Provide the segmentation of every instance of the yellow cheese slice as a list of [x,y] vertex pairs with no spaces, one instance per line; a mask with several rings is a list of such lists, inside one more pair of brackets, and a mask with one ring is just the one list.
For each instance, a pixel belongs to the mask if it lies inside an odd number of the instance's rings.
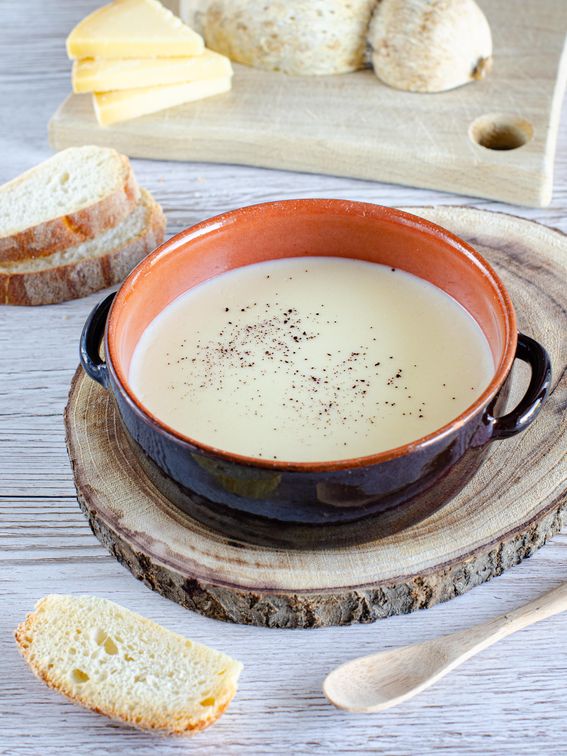
[[85,18],[72,30],[67,39],[67,51],[70,58],[131,58],[189,56],[202,54],[204,47],[204,43],[202,38],[156,0],[116,0],[100,8]]
[[174,106],[208,97],[226,92],[231,89],[231,76],[226,76],[217,78],[193,82],[188,82],[168,85],[99,93],[94,93],[93,98],[95,112],[99,123],[104,126],[138,117]]
[[232,75],[232,67],[229,58],[206,49],[203,54],[192,57],[137,59],[82,59],[74,62],[72,75],[73,89],[75,93],[129,89],[224,77]]

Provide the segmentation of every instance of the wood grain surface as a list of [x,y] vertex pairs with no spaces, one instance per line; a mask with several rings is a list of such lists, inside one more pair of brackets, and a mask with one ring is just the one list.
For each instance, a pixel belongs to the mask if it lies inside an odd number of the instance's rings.
[[[301,77],[262,71],[236,65],[232,92],[105,128],[97,124],[90,95],[72,95],[62,104],[50,122],[50,142],[56,148],[91,143],[114,147],[133,157],[221,162],[324,173],[435,188],[528,205],[547,205],[551,199],[554,157],[559,111],[567,76],[567,3],[550,0],[522,4],[522,13],[516,13],[517,0],[492,0],[484,5],[493,32],[495,65],[486,80],[435,95],[408,93],[385,86],[370,70],[335,76]],[[521,149],[511,149],[526,139]]]
[[[83,322],[100,296],[94,295],[82,300],[40,309],[0,307],[0,667],[0,754],[87,756],[199,754],[284,754],[379,753],[397,756],[443,754],[554,756],[567,753],[567,624],[561,614],[525,630],[470,661],[425,694],[399,708],[375,717],[347,715],[328,705],[320,689],[325,675],[342,661],[462,629],[515,608],[567,579],[567,531],[563,531],[529,560],[452,601],[427,610],[369,625],[295,631],[254,628],[217,622],[188,611],[150,591],[113,560],[92,534],[78,507],[64,442],[63,413],[69,385],[78,361],[78,341]],[[54,591],[95,594],[115,600],[175,630],[228,652],[245,662],[240,689],[230,710],[216,726],[188,742],[154,737],[121,727],[65,702],[35,679],[18,655],[11,632],[40,596]],[[392,205],[463,204],[518,214],[567,231],[567,111],[564,107],[557,153],[554,200],[548,209],[529,209],[435,192],[340,178],[219,165],[133,161],[138,179],[152,191],[167,213],[169,234],[222,211],[253,202],[291,197],[342,197]],[[77,21],[100,4],[95,0],[59,0],[48,5],[38,0],[4,0],[0,5],[0,181],[6,181],[51,154],[47,139],[47,121],[69,89],[70,66],[64,51],[64,36]]]
[[[461,208],[413,209],[473,243],[502,277],[518,309],[519,328],[548,347],[555,374],[549,398],[535,424],[514,438],[492,444],[480,470],[458,496],[426,520],[384,538],[357,546],[296,550],[256,546],[214,533],[177,510],[146,477],[130,447],[110,394],[79,370],[73,380],[65,416],[67,440],[79,501],[95,534],[116,559],[153,590],[211,618],[269,627],[318,627],[371,621],[426,608],[459,595],[528,557],[560,529],[567,504],[567,469],[565,450],[567,419],[567,235],[510,215]],[[521,364],[514,365],[510,408],[522,397]]]

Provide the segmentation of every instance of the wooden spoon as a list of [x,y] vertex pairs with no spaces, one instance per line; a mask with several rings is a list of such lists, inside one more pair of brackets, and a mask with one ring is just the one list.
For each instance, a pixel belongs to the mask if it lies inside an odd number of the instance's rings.
[[394,706],[414,696],[431,685],[472,656],[516,631],[567,609],[567,583],[562,583],[559,587],[518,609],[471,628],[422,643],[355,659],[342,665],[329,674],[325,680],[323,690],[329,701],[339,708],[352,712],[368,713],[381,711]]

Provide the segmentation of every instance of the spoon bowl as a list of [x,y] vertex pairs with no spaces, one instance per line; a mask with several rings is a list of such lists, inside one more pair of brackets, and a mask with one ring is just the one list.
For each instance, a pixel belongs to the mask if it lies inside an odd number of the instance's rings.
[[364,713],[377,712],[394,706],[415,695],[438,680],[461,662],[459,651],[451,643],[447,643],[451,636],[404,647],[365,657],[358,658],[339,667],[329,674],[324,683],[324,692],[328,699],[337,707],[348,711]]

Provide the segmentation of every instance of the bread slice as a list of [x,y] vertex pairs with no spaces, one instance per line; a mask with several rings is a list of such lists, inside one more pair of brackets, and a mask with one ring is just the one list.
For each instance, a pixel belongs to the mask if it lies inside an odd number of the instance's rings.
[[139,728],[171,734],[189,734],[206,728],[220,717],[234,696],[242,665],[228,656],[170,631],[151,621],[110,601],[90,596],[47,595],[38,602],[35,609],[17,629],[15,635],[20,651],[36,675],[50,686],[73,701],[97,712]]
[[44,305],[79,298],[122,281],[134,266],[163,241],[166,220],[161,208],[147,191],[142,189],[139,203],[121,223],[94,238],[44,257],[0,263],[0,303],[16,305]]
[[140,191],[127,158],[112,149],[93,146],[68,148],[0,187],[0,261],[26,259],[43,256],[93,237],[118,223],[128,215],[139,200]]

